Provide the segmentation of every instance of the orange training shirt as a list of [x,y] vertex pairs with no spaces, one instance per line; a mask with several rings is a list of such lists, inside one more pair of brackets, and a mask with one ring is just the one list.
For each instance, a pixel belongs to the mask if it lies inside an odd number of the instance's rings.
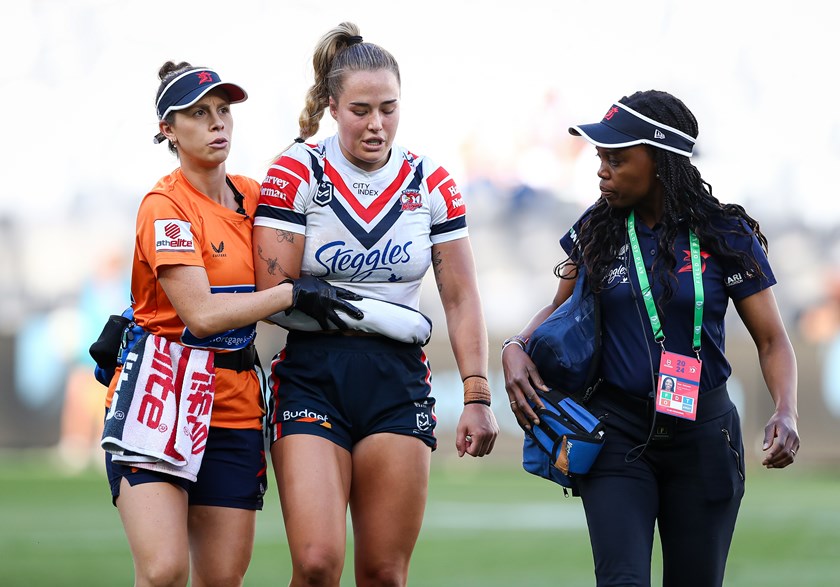
[[[247,177],[227,175],[244,199],[243,204],[247,217],[214,202],[191,185],[180,169],[162,178],[141,202],[137,217],[137,230],[132,270],[131,290],[135,322],[148,332],[188,346],[213,350],[242,348],[256,336],[255,325],[226,332],[217,336],[199,339],[187,330],[158,282],[158,270],[164,266],[176,265],[199,266],[205,269],[213,293],[230,292],[238,293],[256,291],[252,251],[252,225],[259,195],[259,183]],[[228,369],[217,369],[216,374],[216,387],[210,426],[240,429],[260,429],[263,410],[258,378],[253,370],[238,373]],[[110,404],[119,374],[118,370],[109,387],[106,404]]]

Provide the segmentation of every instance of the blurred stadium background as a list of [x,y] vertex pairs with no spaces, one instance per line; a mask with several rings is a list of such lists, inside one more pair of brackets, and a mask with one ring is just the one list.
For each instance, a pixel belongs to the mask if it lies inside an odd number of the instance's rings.
[[[358,23],[366,39],[388,48],[402,65],[403,111],[398,142],[447,166],[467,196],[469,222],[491,342],[491,382],[503,435],[496,453],[478,464],[456,460],[450,436],[460,410],[460,388],[434,286],[426,284],[422,304],[437,326],[427,352],[432,363],[442,446],[435,454],[428,534],[422,535],[413,572],[420,585],[511,585],[519,569],[537,567],[521,584],[551,584],[535,560],[563,549],[557,557],[584,565],[566,584],[589,584],[591,563],[579,506],[557,492],[519,470],[519,432],[507,409],[498,351],[502,339],[516,332],[555,291],[552,268],[562,258],[558,238],[597,195],[594,151],[565,131],[570,124],[598,120],[613,101],[638,89],[664,89],[683,99],[701,122],[696,163],[719,199],[744,205],[770,239],[770,258],[780,284],[774,288],[799,359],[801,452],[792,470],[753,473],[747,499],[730,565],[740,585],[832,585],[840,583],[838,565],[822,555],[840,551],[840,535],[823,533],[840,522],[837,466],[840,461],[840,196],[832,174],[840,161],[840,113],[829,104],[835,89],[833,31],[840,8],[807,0],[794,3],[652,0],[639,3],[534,1],[493,11],[484,2],[428,0],[406,12],[374,2],[279,3],[266,0],[126,3],[113,0],[17,0],[0,6],[7,33],[0,37],[5,140],[0,148],[4,186],[0,193],[0,488],[0,528],[0,585],[94,584],[60,563],[51,569],[68,580],[37,579],[47,568],[23,561],[66,553],[81,521],[60,506],[63,493],[90,501],[118,554],[106,554],[122,572],[130,563],[115,511],[110,511],[97,445],[104,390],[93,381],[87,349],[108,316],[126,307],[135,210],[149,186],[178,164],[163,148],[152,144],[157,69],[167,58],[211,66],[249,90],[250,101],[235,107],[236,133],[228,170],[261,179],[271,158],[296,136],[296,123],[311,76],[311,53],[318,36],[344,19]],[[735,372],[730,386],[741,411],[751,466],[758,465],[761,432],[772,408],[748,335],[733,311],[728,327],[728,352]],[[439,531],[442,519],[458,541],[481,543],[459,561],[449,546],[424,551]],[[261,325],[258,344],[264,364],[281,347],[283,331]],[[280,523],[272,493],[272,515],[260,518],[266,535],[278,539]],[[431,570],[449,558],[460,571],[445,580]],[[33,528],[52,527],[58,544],[49,549]],[[568,516],[579,540],[560,543]],[[781,554],[791,534],[797,539],[789,557]],[[335,131],[327,116],[318,137]],[[758,545],[739,560],[739,545]],[[283,567],[270,567],[284,583]]]

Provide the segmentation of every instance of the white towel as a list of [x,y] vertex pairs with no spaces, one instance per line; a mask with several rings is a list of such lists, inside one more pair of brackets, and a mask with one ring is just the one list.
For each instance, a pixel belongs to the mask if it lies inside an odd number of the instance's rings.
[[206,350],[186,347],[145,332],[126,359],[106,419],[101,444],[102,448],[112,453],[114,462],[145,469],[156,470],[195,481],[198,473],[208,437],[215,383],[214,354]]
[[[379,334],[401,342],[426,345],[431,337],[432,321],[422,313],[407,306],[371,298],[364,298],[359,301],[348,301],[364,313],[364,317],[359,321],[338,310],[338,314],[350,329]],[[293,310],[290,315],[280,312],[269,317],[270,322],[290,330],[313,331],[322,331],[321,327],[315,319],[298,310]],[[330,328],[335,331],[337,327],[330,322]]]

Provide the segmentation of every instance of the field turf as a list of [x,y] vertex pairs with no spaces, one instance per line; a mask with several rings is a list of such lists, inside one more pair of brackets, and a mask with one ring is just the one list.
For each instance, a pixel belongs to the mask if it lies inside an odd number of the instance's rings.
[[[582,586],[593,585],[592,562],[580,499],[564,497],[560,487],[522,472],[514,452],[479,460],[454,458],[444,446],[433,455],[433,471],[424,526],[413,557],[409,584],[416,586],[501,587]],[[61,473],[49,453],[7,453],[0,456],[0,586],[9,587],[132,585],[133,579],[131,559],[116,509],[111,506],[105,474],[95,469],[72,475]],[[748,470],[747,492],[739,518],[727,569],[726,587],[826,587],[840,585],[840,471],[798,466],[785,471]],[[245,584],[251,587],[288,585],[290,564],[273,478],[264,509],[258,516],[256,546]],[[348,555],[342,585],[352,585],[352,555]],[[659,555],[654,553],[654,586],[661,582]]]

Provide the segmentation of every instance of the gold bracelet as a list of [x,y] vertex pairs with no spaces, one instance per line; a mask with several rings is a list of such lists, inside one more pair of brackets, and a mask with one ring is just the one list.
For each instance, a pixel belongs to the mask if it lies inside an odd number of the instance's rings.
[[489,406],[491,405],[491,394],[489,385],[486,379],[482,376],[469,376],[463,380],[464,392],[464,405],[472,403],[480,403]]

